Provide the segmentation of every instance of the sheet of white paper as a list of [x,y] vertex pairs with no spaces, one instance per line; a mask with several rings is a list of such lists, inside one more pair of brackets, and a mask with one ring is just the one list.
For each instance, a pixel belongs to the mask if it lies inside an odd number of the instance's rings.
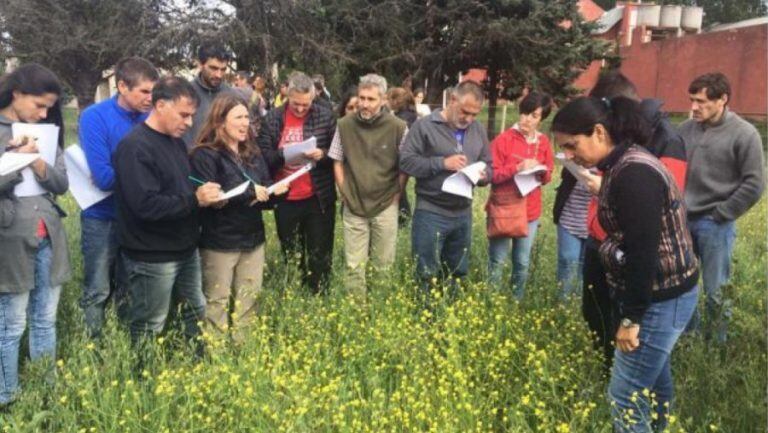
[[[12,134],[14,138],[19,138],[23,136],[31,136],[36,138],[38,149],[42,159],[51,165],[55,164],[58,143],[59,127],[51,124],[40,124],[12,123]],[[24,168],[22,172],[23,181],[14,187],[14,194],[18,197],[25,197],[45,194],[46,190],[39,185],[34,176],[34,173],[31,168]]]
[[286,184],[290,184],[294,180],[311,170],[313,166],[313,163],[307,163],[295,172],[280,181],[275,183],[267,188],[268,194],[273,194],[275,190],[278,185]]
[[245,181],[245,182],[230,190],[224,193],[220,196],[220,200],[226,200],[233,197],[243,194],[247,189],[251,183],[250,181]]
[[444,180],[441,190],[445,192],[465,197],[471,199],[473,198],[473,186],[480,180],[481,172],[485,170],[486,166],[484,162],[480,161],[472,164],[453,174]]
[[521,171],[516,174],[520,175],[524,175],[535,174],[544,171],[546,171],[546,166],[540,164],[526,170]]
[[290,166],[290,165],[303,164],[309,161],[303,156],[304,152],[316,149],[317,147],[317,141],[314,136],[301,142],[287,145],[283,149],[283,153],[285,161],[285,165]]
[[518,173],[514,178],[516,184],[522,196],[526,196],[532,191],[542,185],[535,174],[522,174]]
[[469,178],[464,174],[460,172],[457,172],[445,179],[441,188],[443,192],[461,196],[471,199],[473,198],[473,184]]
[[64,155],[65,165],[66,165],[70,191],[78,204],[83,210],[101,201],[113,193],[110,191],[104,191],[98,188],[92,181],[92,176],[83,151],[81,146],[72,144],[65,150]]
[[470,180],[473,185],[476,185],[479,180],[480,180],[481,174],[486,168],[486,164],[484,162],[480,161],[467,166],[459,171],[462,173]]
[[589,179],[590,173],[588,169],[577,164],[570,160],[566,159],[563,153],[556,153],[555,158],[559,160],[563,166],[581,182],[586,185]]
[[39,158],[41,154],[35,153],[27,153],[5,152],[0,159],[0,175],[4,176],[21,169],[31,164],[35,160]]

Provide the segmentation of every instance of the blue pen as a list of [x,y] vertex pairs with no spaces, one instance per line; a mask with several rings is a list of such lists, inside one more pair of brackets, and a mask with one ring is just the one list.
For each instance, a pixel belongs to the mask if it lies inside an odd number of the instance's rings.
[[203,184],[207,183],[195,177],[190,175],[189,177],[188,175],[188,179],[200,185],[205,185]]

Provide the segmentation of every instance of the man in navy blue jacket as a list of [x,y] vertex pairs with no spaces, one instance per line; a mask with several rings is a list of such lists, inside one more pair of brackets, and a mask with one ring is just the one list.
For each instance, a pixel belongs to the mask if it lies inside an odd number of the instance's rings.
[[[155,67],[145,59],[130,56],[116,63],[115,72],[118,93],[114,97],[89,107],[81,114],[79,130],[80,144],[85,154],[94,184],[103,191],[113,191],[115,176],[111,160],[119,142],[135,125],[144,121],[151,106],[152,89],[159,77]],[[114,196],[110,196],[82,211],[81,216],[81,244],[84,267],[84,282],[80,305],[83,309],[87,329],[92,337],[99,336],[104,320],[104,310],[111,293],[120,313],[123,298],[114,286],[116,249],[117,251]]]

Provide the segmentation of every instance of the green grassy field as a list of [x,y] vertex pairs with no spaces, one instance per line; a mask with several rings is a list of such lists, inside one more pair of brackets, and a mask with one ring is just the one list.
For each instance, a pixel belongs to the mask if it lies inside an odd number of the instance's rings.
[[[544,212],[532,255],[529,288],[522,304],[511,300],[508,293],[489,290],[485,285],[486,247],[483,207],[487,191],[481,189],[474,205],[474,228],[470,275],[455,300],[441,300],[432,314],[422,311],[414,300],[409,229],[399,232],[397,263],[392,273],[372,281],[368,303],[356,304],[344,291],[341,279],[342,252],[341,227],[337,224],[332,291],[327,297],[312,297],[298,288],[295,269],[281,263],[272,214],[267,212],[267,265],[259,318],[242,345],[235,347],[209,335],[210,360],[198,364],[172,331],[158,342],[150,368],[134,373],[135,357],[126,334],[111,312],[105,337],[95,345],[85,337],[81,312],[77,304],[82,276],[78,210],[70,195],[60,199],[70,216],[65,220],[76,277],[65,286],[59,309],[59,348],[54,385],[43,365],[23,364],[21,399],[6,413],[0,415],[0,432],[483,432],[611,432],[600,358],[592,349],[577,297],[564,304],[557,302],[555,232],[550,213],[555,186],[546,186]],[[670,432],[756,432],[765,430],[768,359],[766,333],[766,202],[762,201],[739,221],[732,282],[735,312],[728,346],[709,347],[696,337],[686,336],[679,342],[673,361],[677,398]]]

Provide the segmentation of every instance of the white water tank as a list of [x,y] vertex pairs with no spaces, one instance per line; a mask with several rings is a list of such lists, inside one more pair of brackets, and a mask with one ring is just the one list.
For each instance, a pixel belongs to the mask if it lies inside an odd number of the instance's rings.
[[685,6],[682,11],[682,16],[681,25],[684,29],[689,30],[696,31],[700,30],[702,26],[703,16],[703,8],[698,6]]
[[660,27],[670,29],[679,28],[681,23],[682,10],[682,6],[678,5],[663,5],[661,8],[661,12]]
[[658,27],[660,23],[660,19],[662,7],[661,5],[647,4],[638,4],[637,7],[637,26]]

